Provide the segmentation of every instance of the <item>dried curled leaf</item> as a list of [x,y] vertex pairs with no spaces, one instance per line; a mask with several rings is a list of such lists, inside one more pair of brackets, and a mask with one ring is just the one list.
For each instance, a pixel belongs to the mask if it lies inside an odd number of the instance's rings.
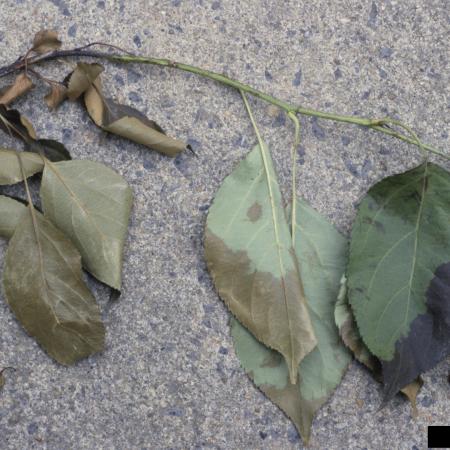
[[46,161],[41,188],[41,196],[43,208],[46,216],[71,239],[81,253],[84,267],[97,278],[115,289],[120,290],[123,251],[132,203],[132,192],[126,181],[118,174],[104,165],[90,161],[72,161],[53,163]]
[[26,143],[26,148],[37,153],[43,154],[46,158],[53,162],[66,161],[72,159],[70,153],[63,144],[57,141],[50,139],[36,139]]
[[34,87],[32,80],[24,73],[20,73],[16,78],[13,84],[5,88],[0,91],[0,104],[8,105],[16,99],[30,90]]
[[50,110],[55,110],[67,97],[67,88],[64,84],[60,83],[52,83],[50,90],[44,98],[47,105]]
[[26,142],[37,137],[34,128],[27,118],[14,109],[9,109],[4,105],[0,105],[0,129],[10,135],[17,137],[22,140]]
[[4,195],[0,195],[0,236],[9,239],[11,238],[20,220],[22,215],[26,212],[26,207],[23,203],[12,198]]
[[77,66],[73,72],[69,77],[67,92],[67,96],[71,102],[77,99],[88,90],[100,74],[104,69],[102,65],[95,63],[85,63],[79,62]]
[[[296,384],[299,364],[314,348],[317,343],[303,290],[297,259],[292,245],[290,229],[287,223],[277,178],[267,146],[261,149],[258,144],[225,180],[217,193],[208,215],[205,236],[205,255],[209,271],[219,294],[234,315],[259,341],[282,354],[286,361],[292,383]],[[269,163],[266,172],[264,159]]]
[[32,48],[31,50],[39,54],[43,54],[61,48],[62,42],[58,39],[58,35],[56,31],[52,30],[42,30],[35,34]]
[[159,125],[155,122],[148,119],[144,114],[129,106],[116,103],[111,99],[103,96],[100,80],[98,79],[86,92],[84,98],[87,110],[93,121],[104,130],[131,140],[135,142],[146,146],[166,155],[173,157],[187,148],[187,146],[185,142],[167,136]]
[[5,296],[8,303],[19,321],[30,335],[46,350],[49,355],[61,364],[68,365],[103,349],[105,333],[98,306],[82,278],[80,254],[69,240],[49,221],[30,205],[19,222],[10,241],[5,258],[5,266],[3,279]]
[[[0,149],[0,185],[5,185],[14,184],[23,181],[22,173],[17,156],[18,152],[14,150],[4,149]],[[20,152],[24,171],[27,177],[31,176],[42,171],[44,167],[44,163],[42,157],[34,153],[28,152]]]

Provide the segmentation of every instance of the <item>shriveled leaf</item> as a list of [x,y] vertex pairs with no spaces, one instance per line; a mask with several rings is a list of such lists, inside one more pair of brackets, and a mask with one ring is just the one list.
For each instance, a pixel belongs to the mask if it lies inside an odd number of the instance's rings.
[[24,73],[20,73],[16,78],[13,84],[4,89],[0,93],[0,104],[8,105],[16,99],[27,92],[34,87],[32,80]]
[[[335,320],[342,340],[346,346],[350,349],[357,360],[368,368],[372,373],[374,377],[378,382],[382,382],[381,367],[381,363],[375,356],[371,354],[361,337],[358,329],[350,306],[348,300],[346,282],[346,277],[343,276],[337,302],[335,308]],[[407,397],[411,404],[413,415],[417,416],[416,398],[423,384],[423,381],[420,376],[400,390]]]
[[380,374],[380,361],[373,355],[370,352],[360,336],[352,311],[348,302],[346,282],[345,276],[344,275],[341,281],[341,286],[335,307],[335,322],[339,330],[339,333],[344,344],[350,349],[357,360],[368,368],[373,372]]
[[[317,344],[302,287],[297,260],[292,246],[290,233],[282,203],[282,198],[268,148],[256,146],[229,176],[223,182],[209,211],[205,236],[205,257],[217,291],[234,315],[259,340],[269,347],[277,350],[283,355],[289,368],[291,381],[296,384],[299,364],[313,349]],[[262,155],[267,163],[266,171]]]
[[243,367],[258,387],[291,418],[305,442],[309,440],[312,421],[316,412],[328,399],[340,382],[351,360],[350,353],[340,341],[337,328],[334,322],[334,307],[339,287],[339,281],[345,268],[347,252],[347,240],[324,218],[302,200],[297,200],[296,212],[295,245],[309,310],[317,340],[317,347],[303,359],[299,366],[300,382],[296,387],[290,383],[288,369],[285,362],[279,353],[268,348],[254,338],[251,333],[235,320],[232,321],[232,334],[237,354]]
[[124,179],[114,171],[103,165],[92,161],[72,161],[53,163],[46,161],[41,188],[41,198],[45,215],[72,240],[81,253],[84,267],[97,278],[115,289],[120,290],[123,252],[132,203],[132,191]]
[[6,255],[3,281],[6,300],[25,330],[46,350],[49,355],[61,364],[70,365],[83,358],[102,350],[104,345],[105,331],[97,304],[82,279],[80,255],[72,243],[47,219],[31,207],[27,207],[28,211],[24,213],[10,241]]
[[35,34],[32,49],[33,51],[39,54],[43,54],[51,51],[59,49],[61,47],[62,43],[58,38],[57,32],[52,30],[42,30]]
[[9,239],[11,238],[22,216],[26,210],[26,206],[22,203],[16,200],[6,196],[0,194],[0,236]]
[[102,65],[95,63],[84,63],[80,62],[75,69],[69,78],[68,84],[67,95],[70,101],[74,101],[80,97],[84,92],[90,88],[92,84],[97,78],[104,69]]
[[[23,181],[23,178],[17,155],[18,155],[18,152],[14,150],[4,149],[0,148],[0,185],[7,185],[17,183]],[[20,152],[24,171],[27,177],[31,176],[42,171],[44,167],[43,159],[38,155],[28,152]]]
[[38,139],[27,142],[26,146],[29,150],[37,153],[41,153],[48,159],[53,162],[66,161],[72,159],[70,153],[63,144],[55,140],[49,139]]
[[382,364],[385,400],[392,398],[398,391],[450,354],[450,232],[450,175],[445,169],[427,162],[414,169],[385,179],[371,188],[360,205],[352,233],[348,271],[349,300],[364,342],[372,353],[380,359]]
[[67,88],[64,84],[60,83],[52,83],[50,90],[44,98],[47,105],[50,110],[55,110],[67,97]]
[[10,135],[17,137],[26,142],[31,139],[36,139],[36,133],[32,125],[25,116],[21,115],[17,110],[11,109],[6,108],[5,105],[0,105],[0,129]]
[[185,142],[167,136],[159,125],[155,122],[148,119],[144,114],[129,106],[116,103],[111,99],[107,98],[102,95],[101,84],[98,79],[87,91],[84,98],[87,110],[93,121],[104,130],[125,138],[148,147],[166,155],[173,157],[188,147]]

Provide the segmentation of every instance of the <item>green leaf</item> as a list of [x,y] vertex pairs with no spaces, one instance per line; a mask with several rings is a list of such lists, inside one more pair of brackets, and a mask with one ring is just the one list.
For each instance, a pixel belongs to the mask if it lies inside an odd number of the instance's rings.
[[[287,361],[292,382],[296,383],[299,362],[317,345],[304,296],[296,258],[292,247],[290,231],[287,223],[277,180],[268,149],[256,146],[229,176],[224,181],[217,193],[208,215],[205,236],[205,257],[217,291],[232,312],[245,327],[264,344],[280,352]],[[266,170],[262,154],[267,162]]]
[[302,200],[297,200],[295,233],[296,251],[311,318],[317,340],[317,347],[303,359],[299,366],[300,382],[297,386],[290,384],[288,370],[285,362],[279,353],[268,348],[254,338],[251,333],[235,320],[232,321],[232,334],[237,354],[243,367],[258,387],[291,418],[305,442],[309,440],[312,421],[316,412],[327,400],[340,382],[351,360],[350,353],[340,341],[338,331],[334,321],[334,307],[339,288],[339,281],[345,268],[347,252],[347,240],[325,219]]
[[[7,185],[17,183],[23,181],[23,178],[18,159],[18,152],[14,150],[4,149],[0,148],[0,185]],[[38,155],[28,152],[20,152],[22,160],[24,171],[27,177],[31,176],[42,171],[44,167],[43,159]]]
[[86,92],[84,98],[86,107],[89,114],[96,125],[107,131],[135,142],[146,146],[166,155],[173,157],[187,148],[187,143],[167,136],[159,125],[137,110],[129,106],[116,103],[111,99],[105,97],[102,93],[100,79],[97,79]]
[[10,239],[14,233],[18,223],[20,222],[22,216],[26,211],[26,206],[22,203],[9,197],[0,194],[0,236],[5,238]]
[[69,237],[81,253],[84,267],[101,281],[120,291],[123,252],[132,203],[132,191],[124,179],[114,171],[103,165],[92,161],[71,161],[54,163],[46,161],[41,188],[41,196],[44,213],[53,223]]
[[385,179],[371,188],[359,207],[352,233],[348,271],[349,300],[364,342],[372,353],[380,359],[382,364],[385,400],[392,398],[398,391],[450,354],[450,232],[450,174],[435,164],[426,162],[414,169]]
[[69,240],[43,216],[30,206],[18,225],[11,239],[5,256],[4,289],[6,299],[19,321],[30,335],[46,350],[49,355],[61,364],[70,365],[80,359],[102,350],[104,345],[105,331],[97,304],[82,279],[80,254]]

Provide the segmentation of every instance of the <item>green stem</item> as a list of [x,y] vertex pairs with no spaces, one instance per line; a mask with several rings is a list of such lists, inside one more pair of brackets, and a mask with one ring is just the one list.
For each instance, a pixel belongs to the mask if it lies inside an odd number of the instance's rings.
[[135,63],[148,64],[169,67],[196,74],[213,80],[252,95],[267,102],[279,107],[288,113],[298,114],[315,117],[323,119],[352,124],[361,125],[417,146],[425,150],[450,160],[450,156],[426,144],[420,144],[414,138],[407,136],[385,127],[383,127],[383,123],[392,123],[393,119],[374,119],[351,116],[325,112],[291,104],[256,89],[250,86],[230,78],[225,75],[202,69],[198,67],[173,61],[168,59],[127,55],[111,55],[105,54],[104,58],[114,62],[127,63]]
[[300,143],[300,123],[297,117],[294,113],[289,112],[288,117],[293,121],[295,129],[294,134],[294,141],[292,147],[291,157],[292,167],[291,171],[292,181],[291,180],[292,188],[292,196],[291,219],[291,228],[292,244],[295,249],[295,238],[296,234],[295,230],[296,222],[296,168],[296,156],[298,147]]

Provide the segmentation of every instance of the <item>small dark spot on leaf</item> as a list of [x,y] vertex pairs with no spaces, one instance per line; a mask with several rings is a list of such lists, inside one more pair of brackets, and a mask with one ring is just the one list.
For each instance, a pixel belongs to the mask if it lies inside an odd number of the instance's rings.
[[255,202],[247,211],[247,216],[250,220],[252,222],[256,222],[261,217],[262,213],[262,209],[261,205],[257,202]]

